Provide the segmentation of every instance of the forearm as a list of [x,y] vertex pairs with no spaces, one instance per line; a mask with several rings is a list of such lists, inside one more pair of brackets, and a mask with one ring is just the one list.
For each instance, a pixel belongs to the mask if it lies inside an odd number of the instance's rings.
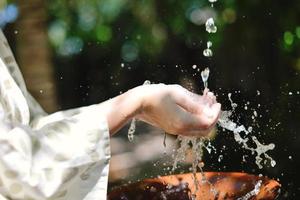
[[118,96],[99,104],[99,112],[104,114],[106,117],[108,122],[109,130],[111,136],[114,134],[122,127],[140,111],[142,99],[140,94],[142,93],[137,92],[138,88],[139,87],[132,89]]

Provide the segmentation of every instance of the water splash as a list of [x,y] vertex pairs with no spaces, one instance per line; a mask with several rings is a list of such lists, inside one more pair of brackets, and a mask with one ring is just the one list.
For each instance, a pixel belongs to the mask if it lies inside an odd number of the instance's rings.
[[238,200],[248,200],[252,197],[258,194],[262,185],[262,180],[259,180],[255,185],[253,190],[247,193],[247,194],[242,197],[237,199]]
[[[210,153],[215,149],[207,138],[201,137],[194,137],[180,136],[180,134],[177,138],[178,144],[179,142],[179,147],[176,152],[174,156],[174,161],[172,171],[176,170],[179,162],[183,162],[186,160],[187,154],[190,151],[192,158],[192,168],[193,177],[195,188],[195,192],[191,195],[192,199],[196,199],[196,195],[195,195],[199,189],[200,184],[208,184],[210,187],[210,191],[215,195],[217,194],[217,190],[213,187],[212,183],[209,182],[206,177],[203,170],[204,165],[203,158],[204,149],[205,149]],[[198,181],[196,174],[199,168],[199,172],[200,171],[202,179]]]
[[[269,160],[272,167],[276,166],[276,161],[270,156],[266,153],[269,151],[274,149],[275,148],[275,144],[271,143],[266,145],[261,143],[255,136],[249,137],[247,137],[249,134],[253,129],[251,126],[247,128],[243,125],[239,125],[231,120],[230,118],[232,115],[234,111],[237,106],[237,104],[233,103],[232,99],[231,98],[231,93],[229,93],[228,97],[231,103],[232,109],[232,111],[222,111],[221,115],[218,121],[218,125],[225,129],[226,129],[234,133],[234,138],[237,143],[241,144],[244,149],[249,150],[250,150],[253,155],[256,154],[255,158],[257,166],[261,169],[263,168],[262,161],[264,165],[266,162],[262,156],[266,157],[264,158],[268,160]],[[256,147],[257,148],[251,147],[248,145],[251,141],[255,143]],[[244,133],[244,137],[243,138],[242,133]]]
[[[245,150],[250,150],[253,155],[256,154],[256,158],[255,156],[257,166],[261,169],[266,162],[267,158],[269,160],[272,167],[276,166],[276,161],[272,159],[272,157],[267,154],[267,152],[274,149],[275,145],[272,143],[267,145],[263,144],[254,136],[249,136],[253,129],[251,126],[247,128],[243,125],[239,125],[230,119],[238,105],[232,101],[232,93],[229,93],[228,96],[232,109],[228,111],[222,111],[221,115],[218,121],[218,125],[223,128],[233,132],[234,139],[239,145],[240,143]],[[191,149],[192,159],[192,171],[194,178],[194,182],[196,190],[192,195],[192,199],[196,199],[196,194],[199,188],[199,183],[205,184],[205,183],[209,184],[211,188],[211,192],[217,195],[217,190],[213,186],[206,178],[203,172],[204,163],[203,160],[203,149],[206,149],[208,153],[211,153],[213,149],[216,153],[216,149],[213,147],[208,139],[203,137],[192,137],[178,136],[177,139],[179,146],[174,157],[174,161],[172,170],[174,171],[177,167],[179,162],[184,162],[188,153]],[[202,80],[205,88],[208,88],[209,68],[205,68],[201,73]],[[243,197],[239,200],[248,200],[251,196],[255,195],[261,186],[261,181],[255,186],[254,190],[248,193]],[[196,175],[198,168],[202,176],[201,182],[198,180]],[[248,146],[250,141],[254,142],[256,148]],[[225,157],[221,154],[218,158],[219,163]],[[243,160],[245,160],[245,156],[243,154]]]
[[231,112],[233,112],[238,105],[235,103],[233,101],[231,97],[232,97],[232,93],[228,93],[228,98],[231,104],[232,110]]

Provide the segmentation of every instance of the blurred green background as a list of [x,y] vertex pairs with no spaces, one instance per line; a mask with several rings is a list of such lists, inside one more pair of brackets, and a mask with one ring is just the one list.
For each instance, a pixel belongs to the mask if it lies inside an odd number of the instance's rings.
[[[208,87],[215,92],[224,109],[231,109],[227,96],[231,92],[233,101],[238,104],[235,120],[246,126],[253,126],[253,134],[266,143],[274,142],[277,148],[269,154],[278,162],[273,169],[268,162],[261,171],[255,164],[253,155],[243,150],[234,141],[232,134],[219,128],[213,143],[217,150],[215,154],[205,153],[205,171],[243,171],[251,173],[267,175],[280,181],[283,187],[280,199],[296,199],[300,194],[299,166],[300,138],[298,134],[300,126],[300,4],[297,0],[285,1],[257,0],[245,1],[229,0],[216,2],[213,8],[207,0],[88,0],[57,0],[45,1],[41,0],[9,1],[0,0],[2,5],[6,4],[0,13],[0,24],[6,35],[19,63],[30,91],[49,112],[98,103],[110,98],[141,84],[145,81],[181,84],[193,91],[200,93],[203,88],[200,73],[207,66],[211,71]],[[111,140],[113,154],[111,166],[110,187],[141,179],[170,173],[171,157],[172,151],[176,146],[173,137],[167,136],[167,148],[163,148],[163,135],[161,131],[139,122],[135,143],[129,143],[126,138],[127,126]],[[218,31],[214,34],[208,34],[205,30],[205,20],[214,16]],[[208,40],[212,41],[214,55],[211,59],[204,57],[202,53]],[[188,171],[188,162],[177,172]],[[258,114],[258,119],[252,119],[254,109]],[[245,162],[242,158],[243,154],[247,155]]]

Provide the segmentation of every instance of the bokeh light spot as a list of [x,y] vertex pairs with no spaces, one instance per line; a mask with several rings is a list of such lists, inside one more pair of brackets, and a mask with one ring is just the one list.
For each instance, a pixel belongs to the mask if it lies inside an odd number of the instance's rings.
[[166,29],[165,31],[164,27],[156,24],[156,26],[155,24],[152,28],[152,34],[156,39],[162,41],[160,40],[165,40],[167,36]]
[[299,57],[296,61],[295,66],[296,70],[300,71],[300,59]]
[[5,9],[0,9],[0,27],[4,27],[7,23],[11,23],[15,21],[17,18],[19,14],[17,6],[14,4],[10,4],[5,7],[3,8]]
[[131,62],[137,59],[139,51],[137,44],[135,42],[129,41],[131,42],[125,42],[122,47],[121,51],[122,59],[126,61],[127,62]]
[[52,44],[57,47],[62,45],[66,37],[66,25],[63,21],[59,20],[56,21],[55,21],[49,26],[48,33],[49,39]]
[[63,44],[59,49],[59,53],[64,56],[68,56],[72,55],[77,54],[81,51],[82,51],[83,45],[84,44],[81,38],[77,37],[70,37],[66,39]]
[[297,27],[296,28],[296,32],[295,30],[297,38],[300,39],[300,26],[299,26]]
[[201,25],[205,24],[206,20],[209,18],[214,18],[216,17],[216,13],[215,12],[212,8],[208,7],[204,8],[197,8],[192,10],[189,15],[189,18],[191,22],[197,25]]
[[87,31],[89,31],[95,27],[97,16],[97,12],[95,8],[87,4],[85,5],[80,7],[79,10],[79,26],[82,30]]
[[97,30],[96,36],[99,41],[104,42],[108,42],[112,37],[112,31],[110,27],[105,25],[102,25],[98,27]]
[[286,45],[292,45],[294,41],[294,36],[290,31],[286,31],[284,34],[284,41]]
[[230,8],[226,8],[222,13],[222,17],[224,21],[224,22],[229,23],[234,23],[236,20],[236,14],[235,10],[234,10]]

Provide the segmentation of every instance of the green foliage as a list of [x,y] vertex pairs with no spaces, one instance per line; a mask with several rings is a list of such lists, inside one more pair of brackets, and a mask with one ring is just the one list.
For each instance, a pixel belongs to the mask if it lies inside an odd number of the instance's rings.
[[[83,0],[55,0],[47,2],[50,16],[49,32],[49,36],[51,43],[57,52],[61,54],[61,49],[65,49],[66,41],[69,37],[73,37],[80,38],[84,43],[91,42],[99,42],[106,46],[111,46],[118,42],[123,46],[121,49],[127,49],[129,44],[135,44],[136,52],[143,55],[154,56],[159,56],[169,39],[173,36],[179,37],[184,42],[193,41],[195,40],[200,41],[207,37],[204,26],[205,20],[208,16],[217,16],[215,9],[211,8],[208,0],[190,1],[176,1],[172,0],[164,1],[142,0],[91,0],[87,1]],[[228,23],[233,23],[235,20],[235,11],[231,5],[231,8],[224,11],[223,15],[219,19],[222,26]],[[220,41],[222,33],[212,36],[212,40]],[[226,2],[226,4],[233,5],[233,0]],[[218,27],[220,31],[223,27]]]

